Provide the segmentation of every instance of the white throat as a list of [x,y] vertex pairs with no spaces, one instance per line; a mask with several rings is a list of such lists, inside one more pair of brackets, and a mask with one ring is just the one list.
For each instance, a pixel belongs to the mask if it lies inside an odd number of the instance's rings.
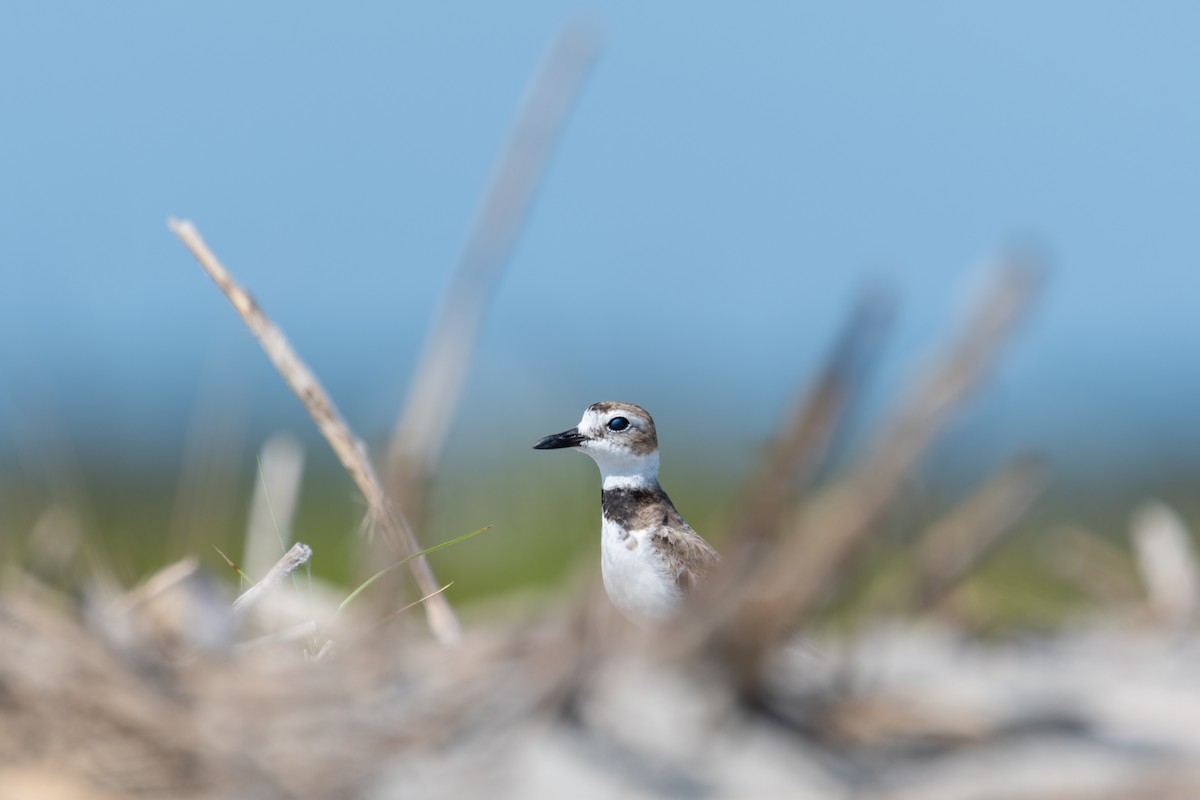
[[615,452],[611,450],[599,450],[584,448],[584,452],[595,460],[600,470],[602,479],[602,490],[649,488],[657,485],[660,460],[657,450],[649,454],[639,455],[626,452]]

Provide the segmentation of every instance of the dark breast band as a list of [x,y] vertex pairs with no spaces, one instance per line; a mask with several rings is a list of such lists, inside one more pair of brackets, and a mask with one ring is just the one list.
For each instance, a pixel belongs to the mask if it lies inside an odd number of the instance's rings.
[[669,525],[679,516],[672,503],[661,487],[656,485],[648,488],[621,488],[602,491],[602,514],[606,520],[627,530],[637,530],[649,528],[656,525]]

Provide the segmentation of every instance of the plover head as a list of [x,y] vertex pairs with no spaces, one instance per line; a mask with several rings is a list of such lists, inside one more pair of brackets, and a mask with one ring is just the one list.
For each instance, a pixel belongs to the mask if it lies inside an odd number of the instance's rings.
[[659,458],[656,431],[652,417],[646,410],[634,404],[608,401],[595,403],[586,409],[580,422],[575,428],[545,437],[534,445],[535,449],[577,448],[591,457],[597,464],[601,472],[604,489],[657,485]]

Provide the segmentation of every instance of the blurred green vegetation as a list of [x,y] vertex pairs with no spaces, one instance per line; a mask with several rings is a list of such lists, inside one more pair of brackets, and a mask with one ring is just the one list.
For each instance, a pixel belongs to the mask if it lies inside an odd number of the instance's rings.
[[[75,586],[98,564],[126,585],[181,557],[192,555],[235,587],[238,579],[213,547],[240,561],[250,496],[258,477],[253,455],[239,461],[197,469],[195,465],[141,467],[97,461],[77,463],[70,481],[38,481],[12,465],[0,470],[0,554],[7,562],[26,563],[35,548],[30,539],[41,514],[57,504],[74,512],[83,535],[81,554],[48,579]],[[435,484],[429,521],[420,537],[427,547],[491,524],[490,532],[430,556],[439,581],[455,583],[449,592],[452,602],[465,606],[517,590],[563,591],[574,577],[598,569],[599,483],[594,464],[577,454],[522,452],[503,458],[493,454],[450,461]],[[1093,607],[1093,599],[1064,577],[1057,565],[1069,544],[1061,533],[1067,529],[1090,531],[1120,553],[1129,553],[1127,531],[1131,512],[1150,497],[1168,502],[1189,524],[1200,518],[1194,470],[1181,469],[1133,476],[1107,475],[1057,483],[956,593],[953,614],[967,617],[984,631],[1051,627]],[[912,541],[964,496],[924,474],[915,476],[902,504],[894,510],[870,554],[822,614],[822,622],[836,627],[857,625],[863,612],[890,608],[889,593],[904,582]],[[366,577],[358,560],[364,506],[346,475],[327,452],[311,446],[294,523],[294,538],[313,546],[312,574],[350,588]],[[744,476],[711,468],[711,460],[683,455],[664,465],[663,484],[689,521],[720,548],[720,534],[736,511]]]

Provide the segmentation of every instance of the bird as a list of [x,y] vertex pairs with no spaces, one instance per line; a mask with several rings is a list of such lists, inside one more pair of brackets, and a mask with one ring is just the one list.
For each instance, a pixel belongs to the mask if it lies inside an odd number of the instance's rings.
[[631,403],[606,401],[589,405],[576,428],[541,438],[533,447],[539,450],[570,448],[583,452],[596,462],[602,477],[601,572],[607,595],[621,614],[640,627],[651,627],[677,616],[686,597],[707,575],[720,560],[717,551],[688,525],[658,482],[660,459],[654,420],[644,408]]

